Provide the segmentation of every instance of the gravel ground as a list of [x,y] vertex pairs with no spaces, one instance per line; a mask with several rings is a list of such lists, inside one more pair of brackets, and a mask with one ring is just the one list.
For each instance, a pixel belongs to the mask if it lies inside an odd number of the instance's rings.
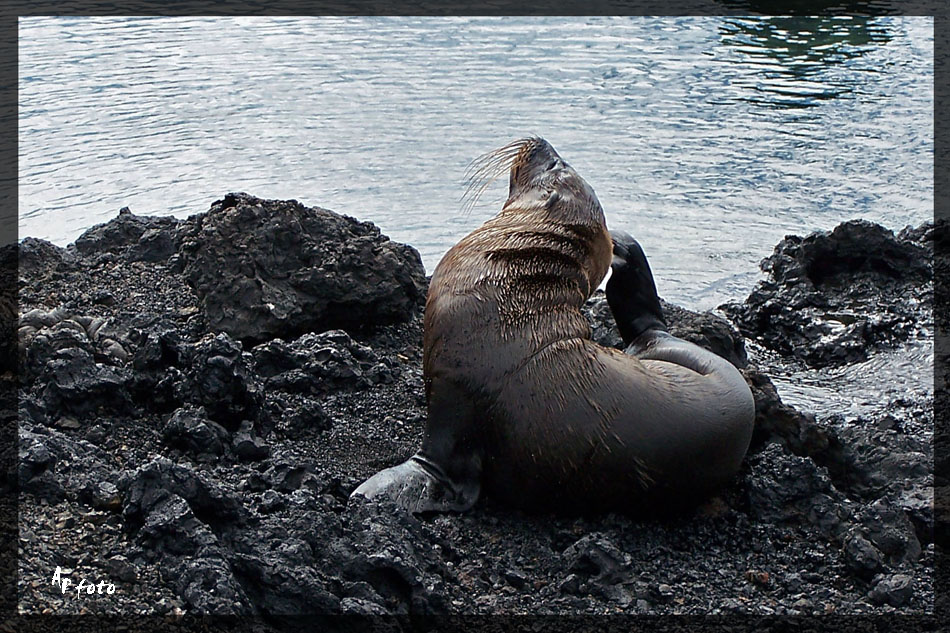
[[[347,499],[349,492],[368,476],[409,456],[419,447],[426,414],[422,387],[421,312],[425,281],[415,250],[389,242],[369,225],[286,202],[230,194],[205,213],[182,221],[123,214],[64,249],[30,238],[19,244],[19,481],[18,608],[24,614],[155,614],[184,617],[191,630],[212,624],[191,616],[220,613],[266,618],[256,625],[268,631],[278,617],[305,614],[367,616],[377,624],[419,630],[429,615],[842,615],[933,614],[935,534],[945,533],[940,511],[934,517],[933,393],[911,393],[885,403],[870,417],[849,418],[834,411],[799,412],[781,402],[768,376],[793,364],[848,364],[933,333],[931,244],[945,236],[943,224],[898,234],[871,225],[822,239],[859,239],[870,230],[905,261],[896,276],[855,261],[805,290],[773,276],[746,301],[727,308],[740,330],[721,317],[667,306],[673,332],[709,347],[741,367],[756,394],[757,424],[752,448],[734,485],[690,512],[662,517],[525,515],[483,500],[469,513],[414,517],[386,504]],[[873,336],[846,335],[847,355],[842,356],[800,321],[777,320],[780,333],[752,317],[768,303],[762,293],[794,292],[802,302],[835,293],[846,279],[859,279],[860,292],[848,295],[859,313],[884,305]],[[361,256],[399,271],[390,278],[371,278],[350,259],[328,268],[318,251],[327,233],[364,239]],[[263,218],[257,239],[243,245],[241,268],[196,253],[227,253],[227,232],[198,229],[225,225],[233,212]],[[267,260],[270,287],[283,303],[266,315],[248,302],[247,279],[261,279],[256,249],[317,253],[310,259]],[[615,345],[616,335],[602,294],[588,302],[596,339]],[[306,219],[293,244],[277,244],[285,218]],[[302,268],[337,293],[330,298],[290,274]],[[319,303],[338,305],[320,322],[302,308]],[[216,265],[221,286],[242,289],[230,293],[202,286]],[[782,243],[771,260],[785,256],[810,257]],[[248,336],[259,317],[273,336]],[[912,288],[894,282],[907,269],[915,274]],[[71,581],[65,592],[52,582],[56,570]],[[935,627],[927,618],[913,621],[915,631]],[[351,325],[340,320],[340,313],[360,314]],[[786,336],[770,350],[760,342]],[[349,619],[338,619],[328,626],[346,629]],[[290,621],[306,629],[317,621]]]

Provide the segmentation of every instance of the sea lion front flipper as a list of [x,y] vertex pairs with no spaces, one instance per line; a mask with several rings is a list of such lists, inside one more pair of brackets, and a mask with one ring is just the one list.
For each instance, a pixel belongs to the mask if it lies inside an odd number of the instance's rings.
[[624,344],[628,345],[646,331],[667,329],[651,269],[640,245],[633,237],[622,231],[610,231],[613,247],[613,261],[611,265],[611,274],[605,289],[607,301],[618,327]]
[[481,443],[474,440],[475,407],[468,395],[448,381],[435,379],[439,382],[437,389],[428,388],[429,411],[425,442],[419,452],[401,464],[381,471],[359,486],[350,496],[380,497],[388,498],[412,513],[462,511],[470,509],[478,499],[481,487]]

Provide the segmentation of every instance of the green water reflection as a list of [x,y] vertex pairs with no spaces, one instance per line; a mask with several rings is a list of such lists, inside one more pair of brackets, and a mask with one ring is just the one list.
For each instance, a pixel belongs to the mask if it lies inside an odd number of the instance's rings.
[[724,17],[719,29],[722,44],[742,53],[748,62],[756,65],[757,75],[754,82],[744,82],[751,92],[739,98],[768,106],[784,108],[804,108],[819,105],[821,101],[840,97],[853,92],[858,84],[854,74],[834,73],[835,66],[848,65],[871,50],[890,41],[892,36],[887,18],[859,16],[828,16],[812,17],[792,16],[747,18]]

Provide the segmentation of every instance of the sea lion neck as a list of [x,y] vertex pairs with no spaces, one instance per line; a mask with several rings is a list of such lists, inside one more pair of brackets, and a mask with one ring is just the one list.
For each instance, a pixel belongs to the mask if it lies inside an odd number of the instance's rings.
[[604,212],[592,187],[570,168],[566,167],[553,174],[547,175],[534,187],[518,189],[512,192],[498,216],[531,218],[531,222],[552,221],[573,224],[586,224],[592,227],[606,226]]

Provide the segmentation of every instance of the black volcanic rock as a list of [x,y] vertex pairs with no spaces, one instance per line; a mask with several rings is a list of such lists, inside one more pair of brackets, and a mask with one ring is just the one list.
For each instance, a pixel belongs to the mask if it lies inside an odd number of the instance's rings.
[[[468,513],[414,517],[389,504],[347,498],[364,478],[411,455],[420,446],[426,423],[420,306],[425,280],[416,286],[411,253],[350,219],[325,220],[323,213],[299,205],[232,196],[209,213],[183,221],[144,219],[125,214],[85,236],[82,249],[26,240],[21,246],[19,348],[12,353],[25,362],[18,386],[18,461],[3,473],[8,487],[20,485],[18,601],[24,612],[159,614],[191,618],[210,613],[264,616],[257,628],[270,633],[281,616],[303,616],[297,628],[347,628],[343,619],[320,619],[319,614],[350,614],[353,631],[365,623],[416,625],[432,613],[641,614],[914,614],[933,609],[935,542],[947,533],[946,509],[934,503],[932,461],[933,397],[915,392],[857,411],[800,411],[778,396],[800,377],[758,346],[750,346],[724,319],[663,304],[672,332],[716,352],[740,367],[756,398],[754,442],[734,482],[683,515],[654,519],[617,515],[522,515],[485,497]],[[385,299],[405,310],[392,324],[382,325],[375,307],[347,308],[346,322],[298,332],[296,316],[246,339],[217,327],[184,272],[206,270],[206,294],[214,282],[205,247],[227,264],[246,263],[247,278],[290,289],[294,270],[317,271],[335,256],[334,280],[355,284],[348,296],[371,297],[385,284],[361,269],[361,258],[414,279],[418,301]],[[48,582],[57,565],[78,578],[109,580],[118,588],[114,596],[60,596]],[[619,337],[602,293],[588,303],[595,340],[619,346]],[[926,286],[884,285],[885,302],[930,301]],[[895,240],[927,246],[942,239],[938,227],[903,231]],[[857,276],[870,275],[867,298],[877,296],[890,273],[861,265]],[[264,253],[237,235],[246,213],[250,236],[269,238],[277,254]],[[277,247],[297,215],[305,220],[287,244],[313,247],[309,255]],[[818,284],[823,293],[849,276],[834,264]],[[367,256],[334,252],[344,242],[367,249]],[[303,303],[331,295],[305,291]],[[395,269],[384,260],[404,253]]]
[[242,344],[223,333],[213,336],[206,336],[193,345],[182,346],[183,377],[174,384],[175,394],[180,402],[186,402],[203,406],[209,418],[221,424],[230,430],[236,430],[242,420],[253,420],[258,418],[263,402],[263,396],[259,380],[250,367],[250,356],[243,352]]
[[266,444],[263,439],[253,433],[253,424],[249,421],[245,421],[234,434],[232,440],[232,444],[235,455],[242,459],[249,461],[258,461],[264,459],[270,455],[270,449]]
[[127,369],[95,362],[92,355],[78,347],[72,347],[53,353],[38,381],[45,383],[42,399],[47,410],[86,416],[104,412],[119,413],[127,412],[132,408],[128,391],[131,375]]
[[843,549],[845,557],[845,562],[849,569],[859,577],[865,579],[869,579],[883,568],[883,556],[878,548],[873,545],[859,530],[853,529],[845,539]]
[[838,225],[833,231],[815,232],[806,237],[788,236],[776,246],[772,255],[762,261],[761,267],[768,275],[742,304],[727,304],[721,307],[734,321],[744,335],[781,354],[798,358],[814,367],[835,366],[867,359],[868,348],[885,343],[903,341],[916,334],[930,318],[928,312],[933,291],[932,224],[896,235],[888,229],[864,220],[854,220]]
[[874,578],[873,587],[869,594],[869,599],[878,604],[887,604],[895,607],[899,607],[905,604],[913,594],[914,588],[913,577],[906,574],[893,574],[891,575],[881,575]]
[[111,253],[122,257],[128,261],[138,261],[155,262],[168,259],[176,250],[176,230],[180,221],[172,217],[162,216],[139,216],[132,213],[127,207],[123,207],[116,218],[108,222],[94,226],[83,233],[74,243],[75,250],[84,255]]
[[34,278],[41,278],[49,276],[62,267],[67,269],[75,265],[76,259],[72,253],[45,240],[30,237],[26,237],[19,243],[18,252],[19,275]]
[[351,528],[344,537],[333,540],[327,547],[327,552],[337,564],[343,579],[367,581],[384,601],[383,605],[389,612],[403,614],[414,613],[422,615],[444,613],[446,606],[442,588],[445,574],[444,565],[436,555],[435,545],[421,533],[422,528],[416,519],[396,509],[394,505],[355,502],[349,511]]
[[31,423],[29,416],[21,414],[19,430],[19,484],[20,490],[36,497],[54,501],[66,499],[98,503],[102,482],[109,482],[114,475],[106,453],[89,443],[45,426]]
[[219,524],[224,521],[236,523],[247,513],[240,500],[216,482],[209,480],[207,476],[186,465],[176,463],[164,457],[158,457],[131,472],[122,473],[116,484],[123,494],[123,514],[134,528],[144,526],[158,505],[172,496],[183,499],[190,511],[204,523]]
[[332,330],[318,334],[309,333],[289,342],[275,339],[255,347],[251,350],[257,372],[266,378],[266,387],[284,392],[317,394],[343,387],[367,387],[380,382],[392,382],[392,371],[371,349],[356,342],[343,330]]
[[[789,285],[806,281],[817,287],[827,284],[846,282],[854,275],[867,275],[887,277],[906,283],[927,281],[933,276],[927,250],[912,241],[895,237],[892,231],[866,220],[852,220],[839,225],[831,232],[815,232],[805,238],[788,237],[776,246],[774,253],[763,261],[762,267],[776,283]],[[906,237],[921,239],[927,232],[919,230],[905,233]]]
[[336,214],[325,209],[306,207],[295,201],[262,200],[245,194],[230,194],[202,215],[192,217],[182,229],[180,255],[185,277],[195,289],[210,327],[249,342],[265,342],[276,337],[293,338],[306,332],[340,328],[366,327],[402,321],[420,304],[425,291],[425,273],[416,249],[387,240],[374,225]]
[[752,451],[773,440],[788,448],[794,454],[811,457],[837,474],[845,468],[844,450],[834,430],[826,425],[819,425],[814,415],[802,412],[782,402],[774,385],[767,375],[756,369],[750,368],[742,371],[751,390],[755,404],[756,415],[751,446]]
[[628,577],[629,573],[630,556],[625,554],[603,534],[594,533],[584,536],[565,550],[564,555],[568,562],[569,570],[580,577],[586,579],[590,585],[600,587],[614,585]]
[[224,427],[208,419],[203,408],[190,406],[176,410],[170,417],[162,431],[164,439],[169,446],[180,448],[195,455],[207,454],[219,456],[225,453],[227,445],[230,440],[230,435]]

